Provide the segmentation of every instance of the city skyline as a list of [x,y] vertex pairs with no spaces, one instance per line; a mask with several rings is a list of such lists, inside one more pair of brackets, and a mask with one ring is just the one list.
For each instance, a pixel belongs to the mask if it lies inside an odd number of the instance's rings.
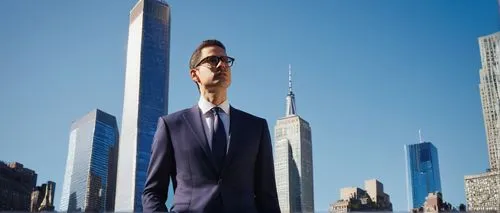
[[[437,147],[448,147],[440,150],[444,198],[455,205],[464,202],[463,175],[483,172],[488,167],[484,128],[482,120],[478,85],[479,51],[476,38],[499,30],[496,1],[473,2],[459,1],[447,1],[430,3],[382,1],[375,3],[321,2],[314,4],[244,3],[238,6],[226,2],[191,4],[171,1],[172,11],[172,49],[169,112],[194,104],[198,95],[196,88],[187,75],[187,62],[191,51],[202,39],[218,37],[228,48],[228,53],[236,57],[229,99],[231,103],[273,122],[283,115],[283,96],[285,92],[287,64],[293,63],[296,82],[294,86],[300,105],[298,110],[314,130],[313,141],[315,210],[323,211],[337,198],[329,192],[371,177],[388,183],[385,188],[393,201],[394,211],[406,209],[404,167],[401,145],[416,140],[416,130],[422,128],[430,141],[435,141]],[[14,24],[5,22],[8,31],[0,36],[4,50],[0,52],[5,72],[0,73],[0,98],[6,101],[6,111],[2,113],[0,140],[6,151],[0,151],[4,161],[18,161],[37,171],[43,180],[50,179],[62,184],[64,161],[67,150],[67,135],[69,124],[83,113],[95,108],[101,108],[114,115],[122,115],[128,13],[136,0],[105,4],[75,2],[54,5],[7,3],[8,11],[0,15],[4,20],[17,20]],[[25,122],[33,119],[44,124],[24,134],[15,134],[20,129],[27,129]],[[259,8],[261,16],[257,17],[240,13],[245,8]],[[216,15],[207,23],[203,17],[206,11],[226,11]],[[364,160],[371,162],[374,166],[362,167]],[[60,194],[61,186],[56,192],[56,202]],[[61,13],[46,13],[52,9]],[[75,17],[72,22],[63,17]],[[461,168],[454,168],[455,163],[461,164]],[[51,151],[53,155],[40,155]],[[455,148],[450,144],[462,144]]]

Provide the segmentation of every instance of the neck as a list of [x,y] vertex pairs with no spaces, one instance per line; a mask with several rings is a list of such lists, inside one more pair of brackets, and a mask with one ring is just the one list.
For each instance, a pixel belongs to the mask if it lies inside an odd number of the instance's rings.
[[210,91],[205,89],[201,89],[201,95],[209,102],[217,106],[224,102],[227,98],[227,93],[225,90],[221,91]]

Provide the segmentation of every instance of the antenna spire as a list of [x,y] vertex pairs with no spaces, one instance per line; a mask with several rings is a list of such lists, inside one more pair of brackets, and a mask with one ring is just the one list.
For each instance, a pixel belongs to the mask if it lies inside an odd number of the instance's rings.
[[288,116],[295,115],[296,113],[295,97],[293,92],[292,89],[291,69],[291,64],[289,64],[289,70],[288,77],[289,83],[288,81],[289,91],[286,98],[286,116]]
[[289,64],[289,74],[288,72],[289,76],[289,93],[293,92],[292,91],[292,77],[291,68],[291,64]]
[[424,142],[422,136],[421,129],[419,129],[419,142],[422,143]]

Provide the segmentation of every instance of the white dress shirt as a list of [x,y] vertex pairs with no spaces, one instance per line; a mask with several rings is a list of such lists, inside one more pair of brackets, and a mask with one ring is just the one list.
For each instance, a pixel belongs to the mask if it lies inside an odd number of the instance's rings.
[[202,117],[205,122],[203,122],[203,127],[209,143],[210,149],[211,149],[213,130],[214,120],[214,116],[211,109],[215,107],[220,107],[223,112],[219,111],[219,116],[224,125],[224,129],[226,133],[227,139],[227,146],[226,153],[229,148],[230,140],[230,135],[229,131],[230,125],[230,106],[227,98],[224,102],[217,106],[213,104],[208,101],[202,96],[199,98],[198,105],[202,113]]

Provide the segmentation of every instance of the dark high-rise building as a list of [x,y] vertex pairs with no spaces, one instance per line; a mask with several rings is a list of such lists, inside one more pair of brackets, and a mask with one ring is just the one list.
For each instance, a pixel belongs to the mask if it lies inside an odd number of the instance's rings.
[[77,121],[72,124],[69,140],[68,154],[65,174],[61,197],[60,210],[69,212],[82,211],[100,212],[107,211],[113,211],[116,185],[116,172],[118,141],[118,132],[117,123],[115,117],[100,110],[96,109],[87,114]]
[[115,211],[126,212],[142,212],[141,197],[146,179],[147,168],[150,158],[151,146],[159,116],[167,114],[168,98],[169,72],[170,32],[170,7],[164,0],[139,0],[130,13],[130,18],[127,51],[123,111],[121,129],[118,171],[118,178]]
[[15,162],[6,164],[6,163],[0,161],[0,211],[30,211],[30,204],[31,194],[33,190],[36,185],[37,178],[37,174],[33,170],[25,168],[21,163]]
[[56,186],[55,182],[49,181],[47,183],[43,184],[40,186],[35,187],[31,195],[31,199],[30,212],[52,211],[54,211],[54,200],[55,186]]
[[[406,158],[407,182],[407,194],[409,209],[418,208],[424,205],[426,198],[429,193],[442,192],[441,186],[438,153],[436,148],[431,142],[423,142],[404,146]],[[410,206],[410,200],[412,203]]]

